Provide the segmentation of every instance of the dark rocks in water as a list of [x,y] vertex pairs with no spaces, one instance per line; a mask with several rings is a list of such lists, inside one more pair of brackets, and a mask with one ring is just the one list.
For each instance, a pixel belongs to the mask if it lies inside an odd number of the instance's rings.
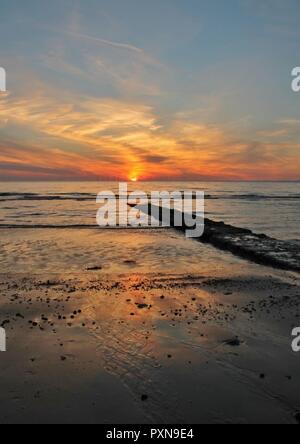
[[260,374],[260,379],[265,379],[265,374],[261,373],[263,374]]
[[91,267],[87,268],[87,271],[101,271],[102,269],[102,267],[100,266],[93,266],[95,267]]
[[[279,269],[300,272],[300,246],[287,241],[278,240],[267,236],[254,233],[250,230],[232,226],[222,222],[218,222],[205,218],[204,221],[198,216],[193,215],[194,219],[202,226],[204,222],[204,231],[203,235],[195,239],[203,243],[208,243],[222,250],[230,252],[238,256],[266,266],[271,266]],[[184,214],[175,210],[171,210],[171,226],[176,229],[183,232],[191,228],[186,224]],[[140,205],[136,208],[149,215],[158,213],[158,217],[159,221],[163,222],[163,213],[162,208],[149,204],[151,205]],[[181,217],[182,219],[182,226],[175,225],[175,221]]]
[[141,396],[141,401],[143,401],[144,402],[148,400],[148,395],[145,395],[145,394]]

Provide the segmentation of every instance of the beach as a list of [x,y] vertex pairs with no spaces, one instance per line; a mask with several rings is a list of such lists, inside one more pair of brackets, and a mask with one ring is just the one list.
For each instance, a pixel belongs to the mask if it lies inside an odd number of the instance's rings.
[[181,424],[247,423],[299,424],[300,403],[299,355],[291,350],[291,330],[299,324],[299,273],[266,267],[190,239],[173,230],[27,229],[1,229],[1,320],[7,332],[7,352],[0,355],[0,424],[18,423]]

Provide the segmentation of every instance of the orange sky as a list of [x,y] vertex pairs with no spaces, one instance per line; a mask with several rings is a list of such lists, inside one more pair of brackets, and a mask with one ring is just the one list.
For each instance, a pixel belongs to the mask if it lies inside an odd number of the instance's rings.
[[1,96],[0,105],[0,117],[2,128],[16,128],[20,135],[17,141],[12,143],[1,139],[0,162],[2,169],[1,174],[5,175],[5,164],[9,169],[10,176],[22,179],[86,179],[94,180],[98,178],[151,180],[160,179],[223,179],[236,180],[295,179],[299,178],[299,153],[300,145],[289,139],[298,129],[298,122],[281,122],[276,130],[260,134],[256,133],[253,141],[237,137],[235,131],[229,128],[187,120],[183,115],[174,115],[172,120],[165,125],[152,107],[138,103],[72,95],[57,92],[53,95],[37,94],[29,98],[16,99],[12,92]]
[[291,91],[291,62],[299,57],[299,49],[289,34],[294,27],[293,14],[286,3],[284,11],[276,5],[266,12],[267,5],[258,10],[245,5],[237,11],[223,5],[217,14],[211,2],[189,3],[168,0],[151,3],[129,1],[133,8],[124,8],[124,2],[116,0],[111,5],[92,1],[91,9],[81,0],[72,8],[67,8],[65,2],[54,0],[46,8],[29,2],[20,2],[18,10],[7,5],[2,12],[6,24],[0,30],[1,61],[7,72],[7,93],[0,93],[0,180],[129,180],[133,178],[143,180],[300,180],[300,95]]

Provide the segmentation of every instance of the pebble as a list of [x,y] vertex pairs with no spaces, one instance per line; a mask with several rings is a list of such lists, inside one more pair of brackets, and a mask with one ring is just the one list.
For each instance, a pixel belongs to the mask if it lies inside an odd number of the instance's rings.
[[237,347],[241,345],[241,341],[237,338],[233,338],[235,339],[226,340],[225,343],[227,345],[233,347]]

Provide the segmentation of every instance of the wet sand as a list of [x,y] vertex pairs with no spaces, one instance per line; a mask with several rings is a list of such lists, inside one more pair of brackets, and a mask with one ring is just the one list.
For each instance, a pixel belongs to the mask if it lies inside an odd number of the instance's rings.
[[[137,423],[186,424],[205,423],[295,423],[299,422],[300,396],[299,355],[291,351],[291,330],[300,324],[299,275],[253,264],[170,232],[133,234],[98,234],[95,250],[95,232],[88,232],[77,239],[74,235],[36,232],[19,237],[5,232],[2,243],[2,273],[0,277],[0,320],[7,332],[7,353],[0,353],[0,423]],[[81,257],[75,248],[79,241],[86,247]],[[162,255],[168,245],[170,254]]]

